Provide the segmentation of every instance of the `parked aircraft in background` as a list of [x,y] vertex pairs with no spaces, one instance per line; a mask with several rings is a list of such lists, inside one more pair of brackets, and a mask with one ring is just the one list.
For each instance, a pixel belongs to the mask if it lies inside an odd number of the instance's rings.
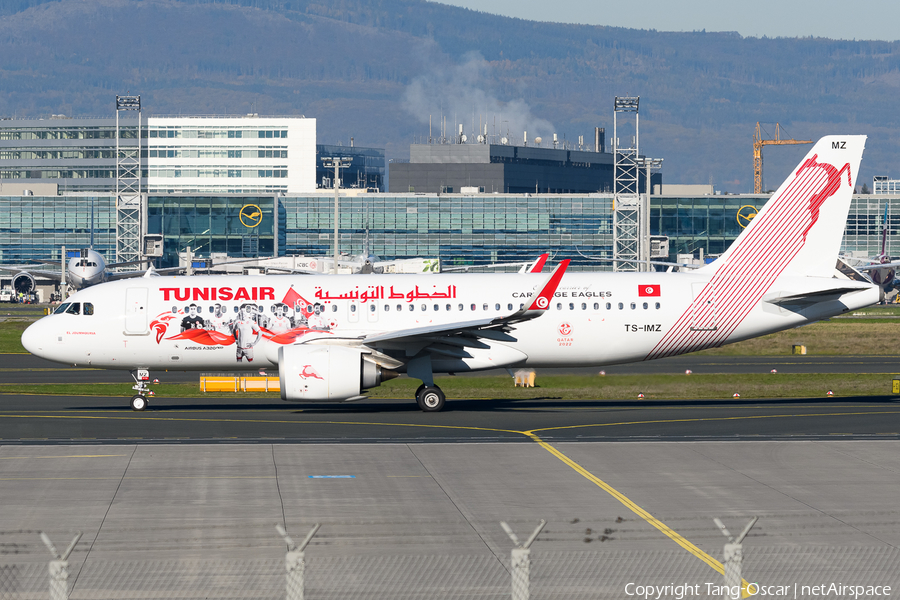
[[725,253],[711,263],[688,273],[567,272],[568,261],[563,261],[550,273],[332,276],[316,275],[155,277],[112,282],[80,290],[52,314],[31,325],[22,335],[23,346],[35,355],[66,364],[130,370],[136,382],[130,406],[137,411],[146,408],[150,369],[224,370],[278,367],[284,401],[347,401],[362,398],[365,391],[401,373],[422,381],[415,398],[423,411],[441,411],[446,400],[433,375],[505,367],[597,366],[654,359],[720,346],[823,319],[879,302],[879,289],[861,276],[847,276],[835,266],[866,136],[830,136],[821,139]]
[[900,261],[892,261],[887,251],[888,225],[888,206],[886,202],[883,223],[881,253],[875,256],[864,260],[848,258],[843,259],[857,270],[867,272],[872,281],[882,289],[882,301],[885,294],[893,289],[896,276],[896,268],[900,265]]
[[[120,267],[135,265],[148,262],[144,260],[107,264],[102,255],[90,248],[84,248],[79,251],[78,255],[72,257],[67,261],[66,278],[66,283],[77,289],[116,279],[142,276],[145,272],[139,271],[116,273],[109,270]],[[26,265],[22,266],[0,265],[0,270],[12,273],[13,288],[18,292],[28,293],[34,290],[36,286],[35,277],[61,281],[63,277],[61,269],[48,269],[46,265],[61,265],[60,261],[43,260],[41,265]]]

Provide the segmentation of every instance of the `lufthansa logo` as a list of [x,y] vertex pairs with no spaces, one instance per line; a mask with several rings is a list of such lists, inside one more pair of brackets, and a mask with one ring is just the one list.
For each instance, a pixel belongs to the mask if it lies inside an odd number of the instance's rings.
[[539,297],[536,301],[536,305],[541,309],[546,309],[549,305],[549,300],[545,297],[541,296],[543,297]]
[[741,228],[746,228],[750,223],[754,217],[758,214],[758,210],[753,205],[744,205],[737,211],[737,221]]
[[239,215],[240,220],[243,225],[248,228],[254,228],[260,225],[262,220],[262,212],[259,206],[252,204],[247,204],[241,208]]

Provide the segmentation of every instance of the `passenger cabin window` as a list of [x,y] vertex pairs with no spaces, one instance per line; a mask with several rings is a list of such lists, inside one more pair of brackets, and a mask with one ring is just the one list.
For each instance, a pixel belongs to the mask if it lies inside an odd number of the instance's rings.
[[385,312],[389,312],[390,308],[390,306],[386,304],[385,306],[384,304],[384,310]]
[[498,311],[501,309],[501,305],[498,303],[496,304],[495,305],[495,310]]
[[409,311],[414,311],[414,306],[413,304],[409,304]]
[[630,307],[632,310],[636,309],[636,303],[632,302],[631,304],[630,302]]
[[506,310],[513,310],[513,304],[511,303],[508,304],[508,309]]
[[332,312],[336,312],[338,311],[338,307],[335,303],[333,306],[332,304]]
[[400,304],[399,303],[396,307],[396,308],[398,312],[402,311],[402,305]]
[[484,304],[483,305],[483,309],[484,311],[488,311],[488,304],[486,303]]
[[606,309],[609,310],[612,308],[612,304],[608,302],[606,304]]
[[655,305],[655,307],[657,310],[660,309],[661,305],[659,302],[656,302]]
[[356,305],[351,303],[350,308],[351,313],[355,313],[356,311]]
[[624,304],[620,302],[618,304],[618,308],[619,310],[623,310],[624,308]]
[[562,303],[557,303],[556,308],[558,310],[562,310]]
[[376,311],[376,306],[377,305],[373,304],[371,305],[370,306],[370,312],[373,313]]
[[581,309],[583,310],[587,310],[587,305],[586,303],[582,303],[581,305]]
[[600,306],[598,302],[597,304],[596,301],[593,305],[593,309],[595,310],[599,310]]
[[575,304],[573,303],[569,303],[569,310],[574,310],[575,308]]
[[647,302],[644,302],[643,305],[643,309],[647,310],[649,306]]

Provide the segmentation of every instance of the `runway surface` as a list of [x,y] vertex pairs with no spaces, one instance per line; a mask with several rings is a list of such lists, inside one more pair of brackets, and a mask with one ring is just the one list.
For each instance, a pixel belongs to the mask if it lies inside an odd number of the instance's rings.
[[533,432],[548,440],[575,441],[821,440],[826,439],[900,439],[900,399],[894,396],[803,400],[693,401],[564,401],[549,399],[517,400],[452,400],[442,413],[422,413],[410,399],[366,401],[350,404],[297,404],[229,398],[204,398],[200,399],[154,398],[148,411],[133,413],[121,397],[39,396],[0,394],[0,443],[115,443],[140,441],[147,443],[261,443],[396,443],[527,442]]
[[[414,441],[445,442],[527,441],[523,432],[539,430],[552,439],[588,441],[755,439],[829,439],[835,436],[893,438],[900,436],[900,400],[897,396],[776,400],[632,401],[563,401],[550,398],[477,400],[451,399],[443,413],[423,414],[410,399],[370,400],[347,404],[295,404],[267,398],[255,400],[227,396],[196,398],[152,397],[150,409],[140,414],[130,410],[124,397],[3,394],[0,385],[0,441],[26,443],[114,442],[140,440],[146,442],[267,442],[304,443]],[[707,357],[690,355],[649,362],[608,367],[606,373],[683,373],[688,367],[695,373],[768,373],[773,367],[782,373],[889,373],[895,365],[895,357]],[[25,354],[0,355],[0,383],[98,383],[130,381],[128,372],[63,366]],[[151,372],[164,382],[198,382],[198,372]],[[546,369],[539,374],[567,371]]]

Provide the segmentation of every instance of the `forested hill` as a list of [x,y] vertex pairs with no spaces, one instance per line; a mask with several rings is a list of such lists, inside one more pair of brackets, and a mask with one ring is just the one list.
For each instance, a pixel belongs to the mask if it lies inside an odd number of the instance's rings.
[[[413,138],[427,136],[430,115],[435,136],[443,113],[449,128],[463,122],[467,134],[486,119],[490,132],[549,137],[555,132],[571,142],[581,135],[590,140],[595,125],[612,132],[613,98],[617,95],[640,95],[641,153],[663,159],[666,182],[713,183],[725,191],[746,192],[752,188],[751,142],[755,121],[766,123],[771,134],[777,120],[794,138],[813,139],[832,132],[869,134],[861,181],[870,183],[873,174],[900,175],[897,97],[900,92],[900,42],[840,41],[816,38],[744,38],[735,33],[676,33],[525,21],[417,0],[7,0],[0,4],[0,75],[4,92],[0,97],[0,116],[112,115],[115,93],[141,93],[146,114],[304,114],[318,119],[318,140],[386,147],[389,157],[406,157]],[[776,186],[809,147],[766,148],[766,185]]]

